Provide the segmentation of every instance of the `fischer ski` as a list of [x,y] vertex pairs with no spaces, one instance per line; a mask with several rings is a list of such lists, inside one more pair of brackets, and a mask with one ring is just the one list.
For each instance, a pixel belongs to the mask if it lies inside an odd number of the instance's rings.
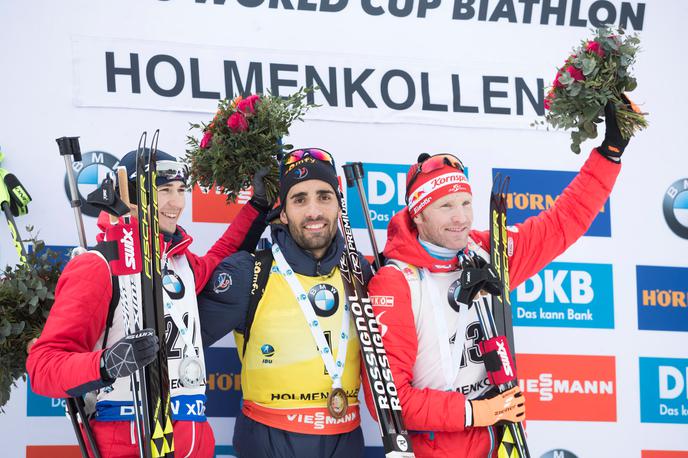
[[151,412],[146,436],[150,441],[151,454],[153,458],[174,456],[174,445],[170,403],[170,386],[168,368],[164,314],[162,292],[160,232],[158,221],[157,188],[155,182],[157,177],[155,163],[159,131],[155,130],[148,152],[144,142],[137,152],[137,181],[139,229],[143,261],[141,277],[141,292],[143,315],[143,328],[155,328],[160,344],[160,350],[156,360],[145,368],[145,383],[147,390],[145,394]]
[[414,457],[409,436],[403,422],[400,402],[398,398],[389,363],[383,344],[378,322],[375,317],[363,276],[360,257],[356,247],[347,211],[346,202],[342,195],[342,207],[340,222],[345,240],[345,250],[340,260],[340,269],[346,296],[359,338],[363,362],[374,401],[385,454],[389,458],[409,458]]
[[[508,239],[506,217],[506,195],[510,178],[497,175],[494,180],[490,201],[490,261],[501,286],[499,294],[492,294],[492,309],[491,311],[485,296],[473,303],[478,307],[479,318],[485,340],[479,343],[481,352],[484,356],[489,379],[502,393],[518,385],[514,353],[515,349],[513,331],[508,262]],[[498,458],[529,458],[530,454],[526,442],[523,424],[507,422],[503,430],[502,436],[499,442]]]

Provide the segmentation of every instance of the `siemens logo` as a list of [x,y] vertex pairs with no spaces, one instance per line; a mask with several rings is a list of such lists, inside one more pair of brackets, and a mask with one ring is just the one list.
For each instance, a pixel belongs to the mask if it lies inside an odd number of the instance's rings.
[[688,331],[688,268],[679,267],[645,266],[640,265],[636,267],[637,293],[638,327],[642,330]]
[[514,324],[524,326],[571,327],[594,328],[614,328],[613,285],[612,265],[606,264],[562,263],[551,263],[541,271],[518,286],[513,297],[514,317]]
[[639,362],[640,374],[641,422],[648,423],[667,423],[688,424],[688,359],[640,357]]
[[[509,226],[525,221],[528,217],[536,215],[554,205],[556,200],[566,187],[576,176],[578,172],[514,169],[500,169],[494,168],[493,177],[498,173],[509,176],[510,182],[509,191],[507,195],[507,219]],[[584,235],[610,237],[611,233],[610,214],[610,204],[608,199]]]

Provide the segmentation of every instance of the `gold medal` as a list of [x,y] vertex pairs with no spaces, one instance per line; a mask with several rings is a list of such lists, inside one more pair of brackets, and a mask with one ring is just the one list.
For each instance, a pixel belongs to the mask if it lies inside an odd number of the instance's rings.
[[334,388],[330,394],[327,401],[327,405],[329,413],[334,419],[339,419],[345,416],[347,412],[348,406],[348,401],[347,396],[345,392],[342,388]]

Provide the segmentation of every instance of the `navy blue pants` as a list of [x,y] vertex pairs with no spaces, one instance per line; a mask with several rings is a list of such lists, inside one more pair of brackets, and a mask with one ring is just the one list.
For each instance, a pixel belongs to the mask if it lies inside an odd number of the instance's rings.
[[233,444],[239,458],[362,458],[364,454],[364,441],[362,431],[360,427],[348,433],[333,435],[319,435],[290,432],[270,427],[253,420],[240,413],[237,418],[234,431]]

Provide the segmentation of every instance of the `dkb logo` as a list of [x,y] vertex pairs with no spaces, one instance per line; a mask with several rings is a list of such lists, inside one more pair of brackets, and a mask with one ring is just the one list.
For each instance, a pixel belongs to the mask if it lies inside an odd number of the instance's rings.
[[538,273],[517,287],[514,299],[514,323],[523,326],[572,327],[593,328],[614,328],[612,273],[612,266],[607,264],[561,263],[551,263]]
[[[364,192],[368,202],[372,222],[375,229],[386,229],[389,222],[393,216],[405,206],[405,194],[406,190],[405,181],[409,165],[365,163],[363,164],[365,175],[363,181]],[[349,216],[352,228],[366,228],[363,212],[358,193],[355,187],[347,188],[347,203],[349,207]]]
[[688,359],[641,357],[639,361],[640,373],[641,422],[650,423],[667,423],[688,424]]

